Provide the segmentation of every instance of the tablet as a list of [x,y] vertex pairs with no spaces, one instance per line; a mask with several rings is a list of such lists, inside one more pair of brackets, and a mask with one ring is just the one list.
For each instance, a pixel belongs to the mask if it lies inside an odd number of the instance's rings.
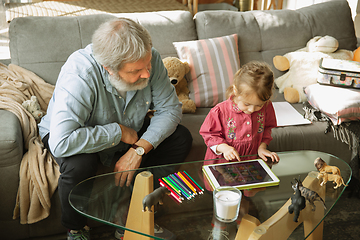
[[244,189],[248,189],[278,185],[280,181],[276,175],[272,171],[268,165],[261,159],[254,160],[235,162],[229,162],[216,164],[206,165],[203,166],[202,169],[208,181],[213,189],[222,186],[232,186],[237,188],[241,190]]

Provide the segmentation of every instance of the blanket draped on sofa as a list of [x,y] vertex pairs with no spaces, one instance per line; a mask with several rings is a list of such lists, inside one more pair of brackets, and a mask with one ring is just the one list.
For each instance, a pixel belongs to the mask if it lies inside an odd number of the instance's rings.
[[37,222],[49,216],[51,204],[51,197],[57,188],[59,175],[59,167],[50,154],[44,147],[38,132],[37,124],[34,118],[22,105],[24,101],[29,99],[33,95],[37,97],[42,110],[46,110],[54,89],[52,85],[47,83],[42,79],[33,73],[18,66],[11,64],[8,66],[0,64],[0,108],[7,110],[15,114],[19,120],[21,124],[26,153],[24,154],[21,162],[19,176],[20,180],[16,199],[16,203],[13,214],[14,219],[20,217],[20,224],[29,224]]
[[360,132],[360,121],[354,121],[344,122],[339,125],[334,125],[330,119],[326,115],[320,111],[314,108],[306,101],[303,108],[305,112],[305,118],[311,121],[328,121],[328,128],[323,132],[327,133],[332,131],[334,138],[343,142],[347,144],[352,151],[351,161],[350,159],[349,165],[352,170],[352,179],[350,189],[353,193],[360,194]]

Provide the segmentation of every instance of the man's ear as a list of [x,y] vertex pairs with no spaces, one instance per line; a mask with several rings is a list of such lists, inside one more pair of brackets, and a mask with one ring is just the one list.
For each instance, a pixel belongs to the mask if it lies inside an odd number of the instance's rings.
[[108,67],[105,67],[103,64],[104,69],[111,75],[113,75],[113,71]]

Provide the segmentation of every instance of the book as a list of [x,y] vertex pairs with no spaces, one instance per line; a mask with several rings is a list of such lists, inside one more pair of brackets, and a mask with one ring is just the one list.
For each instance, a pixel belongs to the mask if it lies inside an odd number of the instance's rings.
[[213,190],[214,189],[221,186],[232,186],[238,188],[239,190],[246,189],[250,189],[263,187],[274,186],[278,185],[280,182],[279,178],[275,175],[267,164],[261,159],[254,160],[235,162],[229,162],[216,164],[206,165],[202,166],[202,170]]
[[298,125],[311,124],[311,122],[303,117],[290,103],[286,102],[272,102],[273,104],[274,109],[277,121],[277,127],[289,126]]

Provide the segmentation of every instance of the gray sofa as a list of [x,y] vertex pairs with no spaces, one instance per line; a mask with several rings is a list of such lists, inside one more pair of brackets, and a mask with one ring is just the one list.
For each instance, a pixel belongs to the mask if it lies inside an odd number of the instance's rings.
[[[154,47],[159,51],[162,57],[177,56],[176,51],[171,42],[175,42],[210,38],[234,34],[238,34],[239,53],[241,65],[251,60],[264,60],[272,66],[272,58],[276,55],[282,55],[288,52],[296,50],[305,46],[308,40],[315,36],[331,35],[339,40],[339,47],[343,49],[354,50],[357,42],[350,10],[347,1],[331,1],[296,10],[255,11],[245,12],[223,11],[210,11],[200,12],[194,17],[187,11],[118,14],[135,19],[145,26],[150,32],[153,38]],[[90,43],[92,34],[99,24],[113,17],[113,15],[92,15],[75,17],[28,17],[14,19],[9,26],[11,62],[32,71],[49,83],[55,84],[60,68],[72,52],[85,46]],[[38,237],[61,233],[65,230],[60,223],[60,206],[57,193],[53,196],[51,213],[48,218],[37,223],[29,225],[20,225],[19,219],[13,220],[12,216],[19,179],[19,168],[24,151],[22,133],[18,119],[11,112],[0,110],[1,131],[0,140],[0,194],[1,198],[0,211],[0,231],[3,239],[21,239]],[[280,127],[273,130],[272,134],[274,138],[269,147],[273,151],[286,151],[308,149],[326,152],[337,156],[349,162],[352,154],[347,145],[335,139],[332,134],[325,134],[326,122],[315,122],[310,125]],[[199,160],[204,157],[206,147],[198,132],[201,125],[210,108],[198,108],[196,114],[185,114],[181,123],[189,128],[194,138],[193,147],[186,161]],[[276,93],[272,101],[284,101],[282,94]],[[302,113],[302,104],[293,104],[296,109]],[[284,74],[274,69],[276,76]],[[113,169],[102,169],[107,172]]]

